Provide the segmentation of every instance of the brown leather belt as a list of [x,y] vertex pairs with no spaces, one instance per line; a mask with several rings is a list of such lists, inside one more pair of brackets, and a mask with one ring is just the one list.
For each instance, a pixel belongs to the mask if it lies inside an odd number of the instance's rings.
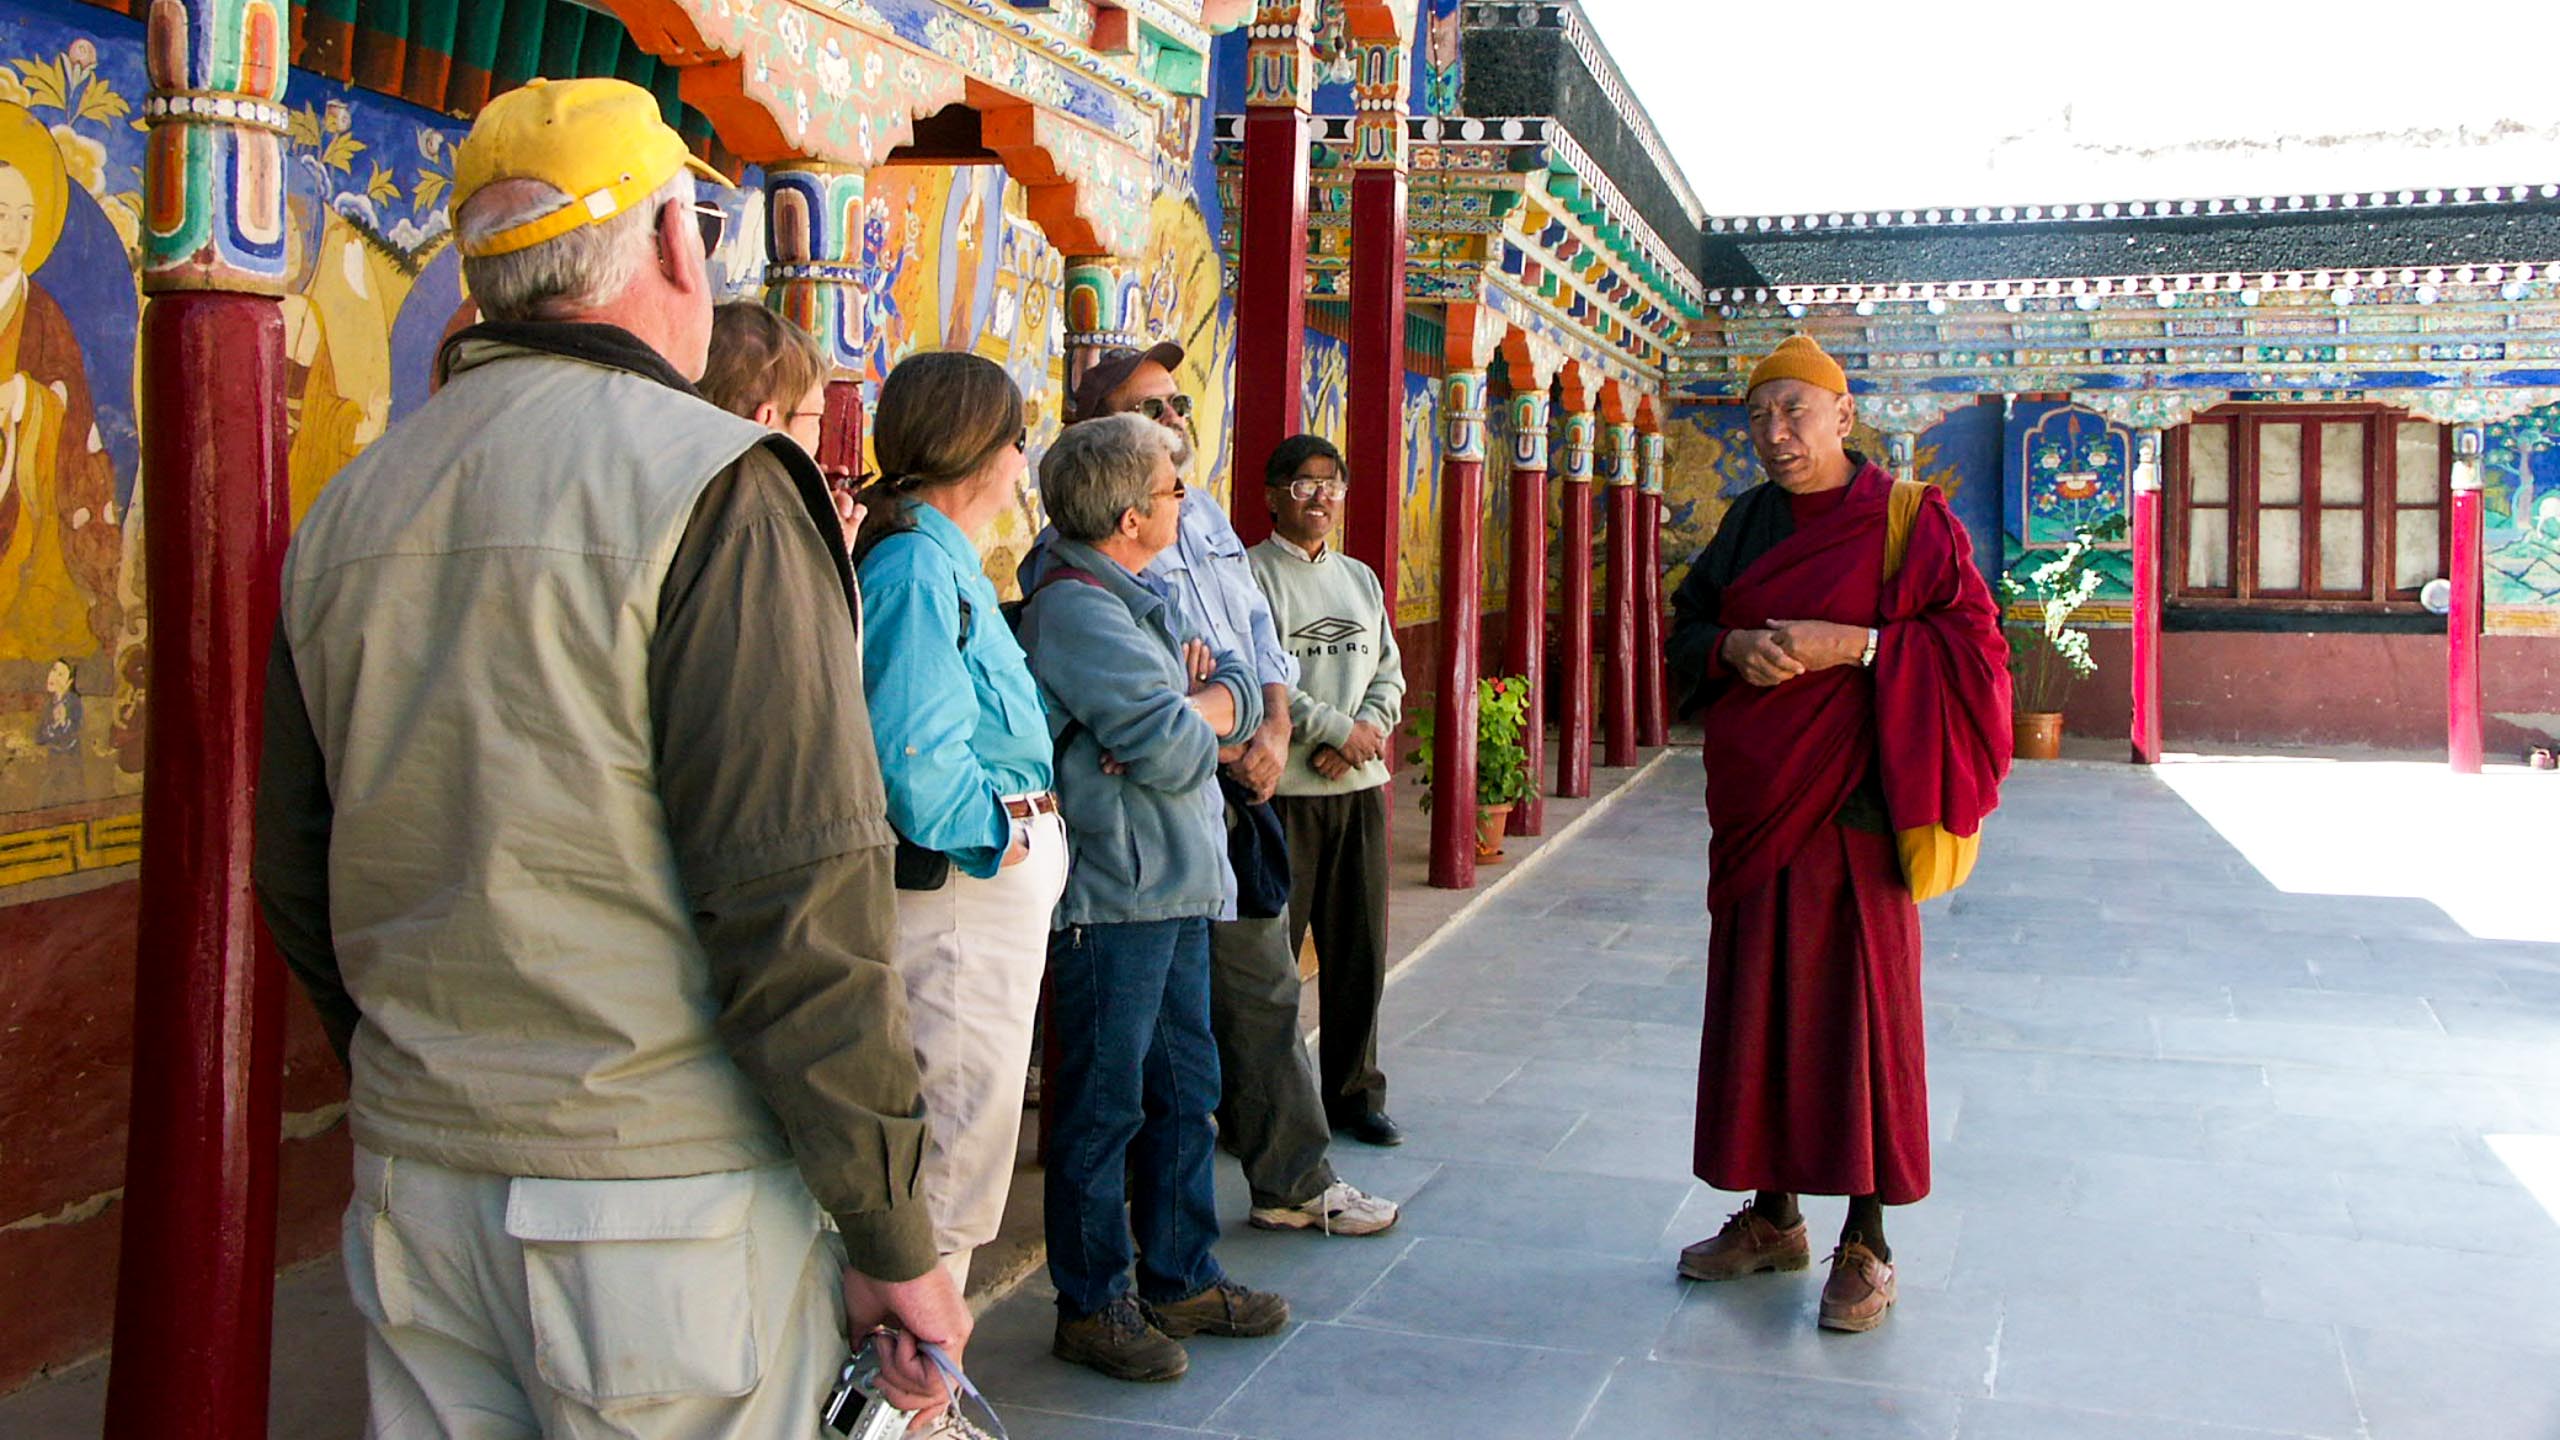
[[1044,791],[1034,795],[1019,797],[1005,797],[1001,801],[1007,815],[1013,819],[1027,820],[1038,814],[1057,814],[1058,806],[1054,792]]

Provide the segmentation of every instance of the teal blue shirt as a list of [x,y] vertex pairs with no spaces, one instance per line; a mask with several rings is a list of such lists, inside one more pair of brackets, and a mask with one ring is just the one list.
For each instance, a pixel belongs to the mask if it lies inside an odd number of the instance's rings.
[[983,878],[996,874],[1012,835],[999,797],[1053,789],[1052,746],[1044,707],[1020,647],[999,612],[999,599],[968,536],[932,506],[909,502],[914,528],[880,541],[860,563],[865,685],[891,822],[911,843],[947,854],[964,873]]

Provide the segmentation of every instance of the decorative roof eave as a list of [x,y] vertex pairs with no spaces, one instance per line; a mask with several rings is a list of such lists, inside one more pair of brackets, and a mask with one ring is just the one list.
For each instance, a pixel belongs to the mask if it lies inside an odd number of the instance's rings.
[[[1547,191],[1551,172],[1506,169],[1518,153],[1497,146],[1424,144],[1413,147],[1405,292],[1409,301],[1471,300],[1488,275],[1507,274],[1558,314],[1637,363],[1658,367],[1687,334],[1691,314],[1625,267],[1612,247]],[[1351,252],[1350,171],[1328,147],[1311,177],[1307,282],[1310,296],[1333,299],[1347,294]],[[1220,238],[1231,282],[1240,236],[1240,175],[1229,146],[1218,175],[1228,219]]]
[[2372,293],[2407,289],[2416,304],[2430,304],[2449,287],[2484,285],[2510,301],[2525,299],[2537,281],[2545,291],[2560,287],[2560,261],[2447,266],[2391,266],[2336,270],[2238,271],[2085,277],[1783,285],[1707,291],[1705,301],[1726,318],[1756,311],[1782,311],[1797,318],[1814,311],[1847,309],[1864,316],[1879,313],[1891,306],[1915,306],[1931,314],[1942,314],[1957,301],[1993,301],[2014,312],[2039,299],[2094,310],[2107,302],[2142,304],[2165,310],[2218,301],[2253,307],[2269,293],[2309,291],[2323,293],[2340,308],[2372,298]]
[[2429,396],[2428,413],[2445,409],[2447,394],[2473,388],[2510,392],[2560,384],[2560,293],[2537,281],[2523,293],[2476,278],[2421,301],[2414,287],[2388,287],[2347,308],[2314,289],[2267,291],[2252,305],[2227,292],[2195,297],[2194,307],[2165,312],[2147,297],[2113,296],[2088,307],[2070,298],[1940,300],[1943,308],[1868,314],[1831,309],[1808,317],[1765,306],[1711,324],[1669,367],[1682,394],[1698,399],[1738,398],[1756,359],[1792,330],[1812,331],[1839,358],[1861,396],[1907,396],[1925,410],[1927,398],[2041,391],[2195,390],[2238,399],[2372,399],[2379,392]]
[[1709,234],[1744,236],[1832,230],[1926,229],[1995,225],[2108,224],[2130,219],[2179,220],[2253,215],[2299,215],[2347,211],[2433,209],[2560,199],[2560,182],[2476,187],[2438,187],[2320,193],[2299,193],[2025,205],[1980,205],[1707,217],[1704,227]]
[[[1617,254],[1626,267],[1652,287],[1669,307],[1692,319],[1701,312],[1705,293],[1688,261],[1641,218],[1562,124],[1551,118],[1417,117],[1407,119],[1408,141],[1415,149],[1409,168],[1415,180],[1456,169],[1496,176],[1515,176],[1543,169],[1551,176],[1547,186]],[[1347,154],[1352,141],[1352,117],[1316,117],[1312,140],[1319,148],[1318,171],[1334,168],[1324,156]],[[1213,125],[1221,168],[1239,163],[1234,148],[1242,143],[1242,116],[1222,114]],[[1449,166],[1453,151],[1480,149],[1503,152],[1502,158]]]
[[1467,0],[1461,18],[1462,28],[1547,28],[1559,30],[1667,182],[1690,220],[1703,224],[1707,213],[1647,111],[1605,47],[1592,32],[1578,5],[1555,3],[1525,3],[1521,0]]
[[807,158],[866,170],[912,139],[914,120],[965,101],[1014,140],[1007,164],[1032,190],[1033,210],[1054,243],[1067,252],[1143,254],[1148,232],[1156,134],[1172,101],[1137,78],[1128,63],[1082,51],[987,0],[882,0],[834,0],[824,9],[813,0],[609,0],[643,48],[683,65],[679,89],[742,158],[755,163]]
[[1497,310],[1521,330],[1556,349],[1565,359],[1580,364],[1597,381],[1617,381],[1631,391],[1652,394],[1662,391],[1667,355],[1639,355],[1558,311],[1551,302],[1515,277],[1498,272],[1484,280],[1481,293],[1486,304]]

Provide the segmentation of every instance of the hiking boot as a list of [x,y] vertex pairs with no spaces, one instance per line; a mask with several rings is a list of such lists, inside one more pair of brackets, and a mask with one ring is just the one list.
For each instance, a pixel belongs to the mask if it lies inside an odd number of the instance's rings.
[[1684,1248],[1678,1267],[1680,1277],[1700,1281],[1725,1281],[1755,1273],[1804,1270],[1811,1264],[1805,1226],[1800,1218],[1790,1227],[1780,1229],[1749,1205],[1731,1215],[1714,1236]]
[[1831,1272],[1822,1294],[1818,1321],[1820,1328],[1854,1333],[1872,1331],[1883,1323],[1898,1294],[1894,1266],[1881,1260],[1855,1236],[1844,1239],[1830,1256]]
[[1114,1379],[1148,1383],[1174,1380],[1187,1372],[1187,1351],[1153,1324],[1135,1297],[1123,1294],[1103,1310],[1077,1320],[1061,1314],[1055,1326],[1052,1352],[1055,1357],[1092,1368]]
[[1286,1300],[1276,1294],[1252,1290],[1232,1280],[1222,1279],[1192,1296],[1176,1301],[1146,1303],[1145,1309],[1161,1334],[1177,1338],[1199,1335],[1242,1338],[1269,1336],[1285,1327],[1290,1317]]
[[1361,1191],[1347,1182],[1336,1180],[1314,1197],[1297,1206],[1252,1208],[1249,1223],[1259,1228],[1281,1230],[1318,1228],[1327,1235],[1354,1236],[1375,1235],[1394,1226],[1400,1215],[1396,1203]]

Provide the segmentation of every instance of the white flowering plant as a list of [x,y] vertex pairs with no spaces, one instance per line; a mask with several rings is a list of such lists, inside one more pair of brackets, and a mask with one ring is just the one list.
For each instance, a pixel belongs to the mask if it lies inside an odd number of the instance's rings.
[[2000,578],[1999,595],[2005,614],[2034,611],[2037,623],[2008,625],[2016,713],[2023,714],[2061,712],[2072,684],[2096,673],[2087,631],[2072,624],[2073,618],[2097,596],[2107,577],[2092,561],[2093,551],[2122,541],[2128,528],[2124,515],[2076,527],[2071,542],[2057,554],[2029,557]]

